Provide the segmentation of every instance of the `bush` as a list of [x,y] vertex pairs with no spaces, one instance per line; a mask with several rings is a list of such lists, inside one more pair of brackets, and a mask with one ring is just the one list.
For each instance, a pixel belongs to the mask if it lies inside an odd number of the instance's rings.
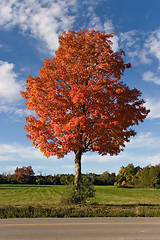
[[90,179],[86,176],[83,176],[81,180],[80,187],[79,189],[76,189],[74,185],[71,186],[68,191],[66,199],[62,200],[64,201],[66,201],[70,204],[85,204],[89,198],[91,198],[95,196],[95,190]]

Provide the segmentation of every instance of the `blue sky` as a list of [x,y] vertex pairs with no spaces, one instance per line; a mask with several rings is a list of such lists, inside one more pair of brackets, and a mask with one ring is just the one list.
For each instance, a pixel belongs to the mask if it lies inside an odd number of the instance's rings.
[[26,137],[26,133],[24,129],[25,123],[24,119],[27,113],[24,99],[20,95],[20,90],[25,89],[25,80],[30,73],[33,76],[38,76],[38,72],[42,65],[44,59],[53,57],[55,51],[58,47],[58,36],[65,30],[73,29],[74,30],[92,28],[110,33],[114,31],[113,46],[114,52],[122,48],[126,53],[125,62],[131,62],[132,68],[126,71],[122,79],[124,82],[132,88],[136,87],[143,93],[142,96],[146,101],[146,107],[151,110],[146,120],[141,124],[134,128],[137,132],[136,137],[132,138],[130,142],[126,144],[124,151],[117,156],[101,156],[96,153],[85,153],[82,159],[82,172],[87,173],[91,172],[100,173],[107,171],[117,173],[122,165],[126,166],[130,163],[143,167],[149,164],[155,165],[160,163],[160,14],[160,0],[65,0],[0,0],[0,14],[1,18],[0,25],[0,133],[0,173],[5,172],[9,172],[13,173],[16,167],[28,166],[32,166],[36,174],[40,172],[43,174],[74,173],[74,155],[71,153],[61,160],[55,157],[47,158],[43,156],[41,152],[33,147],[31,143]]

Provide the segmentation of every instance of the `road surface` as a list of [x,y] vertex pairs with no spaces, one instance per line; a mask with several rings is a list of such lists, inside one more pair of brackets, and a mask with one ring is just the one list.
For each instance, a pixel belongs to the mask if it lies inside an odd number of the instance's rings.
[[0,219],[0,240],[64,240],[145,240],[160,240],[160,218],[82,218],[58,219],[54,218],[52,219]]

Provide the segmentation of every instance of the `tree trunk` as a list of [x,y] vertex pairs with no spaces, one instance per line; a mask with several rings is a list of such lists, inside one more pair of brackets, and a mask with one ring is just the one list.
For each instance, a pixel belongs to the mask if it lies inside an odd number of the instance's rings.
[[78,149],[76,153],[75,151],[75,189],[78,190],[80,189],[81,173],[81,164],[82,150],[80,147],[79,150]]

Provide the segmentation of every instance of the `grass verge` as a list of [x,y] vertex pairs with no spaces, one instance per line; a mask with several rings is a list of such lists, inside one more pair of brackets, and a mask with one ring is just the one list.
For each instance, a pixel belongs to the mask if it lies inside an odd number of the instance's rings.
[[68,206],[64,205],[60,206],[56,205],[52,207],[36,206],[32,206],[18,207],[10,206],[0,207],[0,217],[1,219],[10,218],[58,218],[85,217],[160,217],[160,206],[150,205],[119,205],[93,204],[89,204],[87,205],[78,206],[72,205]]

